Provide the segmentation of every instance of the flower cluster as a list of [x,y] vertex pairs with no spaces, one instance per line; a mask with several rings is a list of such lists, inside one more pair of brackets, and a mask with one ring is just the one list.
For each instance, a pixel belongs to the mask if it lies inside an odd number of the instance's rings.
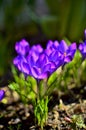
[[[55,41],[49,40],[47,44],[45,49],[44,50],[40,44],[39,44],[31,46],[30,45],[25,39],[22,39],[22,40],[16,43],[15,45],[15,49],[17,53],[17,56],[13,59],[13,63],[18,69],[18,70],[24,74],[23,78],[20,79],[18,78],[20,80],[19,83],[17,79],[16,81],[16,76],[15,79],[16,83],[13,82],[10,86],[13,90],[15,90],[21,95],[22,95],[22,91],[19,90],[19,86],[22,86],[23,92],[23,96],[27,97],[28,99],[28,93],[29,95],[32,91],[35,95],[33,102],[34,114],[38,122],[38,124],[43,130],[43,126],[46,124],[48,116],[48,107],[49,97],[55,87],[60,86],[60,84],[63,79],[64,77],[64,85],[65,85],[67,80],[66,75],[67,77],[71,75],[70,69],[73,68],[73,76],[76,80],[79,79],[78,74],[78,69],[80,66],[82,61],[81,59],[85,59],[86,57],[86,39],[82,44],[81,42],[77,50],[76,42],[69,44],[68,46],[67,43],[63,40],[62,39],[59,43],[56,39]],[[50,75],[60,67],[64,68],[63,67],[64,65],[72,61],[73,60],[72,64],[68,64],[69,66],[66,65],[66,66],[62,72],[58,77],[56,76],[52,83],[49,77]],[[30,81],[30,77],[25,80],[25,76],[26,77],[29,76],[30,76],[35,78],[37,82],[35,92],[31,84],[29,84],[31,80]],[[42,80],[46,78],[49,80]],[[80,53],[82,54],[82,58],[81,57]],[[86,30],[85,32],[85,37],[86,35]],[[26,91],[25,88],[25,84],[26,86]],[[79,63],[78,65],[77,67],[77,63]],[[80,51],[77,51],[78,49]],[[74,56],[74,54],[75,55],[75,59]],[[21,81],[22,80],[23,80],[22,83]],[[31,101],[33,99],[32,97]],[[27,95],[26,93],[27,90]],[[79,62],[80,60],[80,64]],[[22,79],[24,78],[24,80]],[[58,85],[57,83],[58,81]],[[73,59],[74,58],[74,61]],[[64,71],[65,70],[67,71]],[[62,77],[63,75],[63,78]]]
[[20,40],[22,41],[16,43],[15,45],[15,49],[18,55],[14,58],[13,63],[18,69],[19,71],[24,73],[27,77],[29,75],[33,77],[38,80],[41,79],[47,78],[56,70],[61,66],[63,66],[65,64],[71,62],[73,58],[77,48],[75,43],[76,42],[72,43],[69,47],[64,40],[61,40],[60,43],[57,41],[52,41],[50,40],[47,44],[46,48],[44,50],[40,44],[34,45],[31,47],[28,42],[24,39]]

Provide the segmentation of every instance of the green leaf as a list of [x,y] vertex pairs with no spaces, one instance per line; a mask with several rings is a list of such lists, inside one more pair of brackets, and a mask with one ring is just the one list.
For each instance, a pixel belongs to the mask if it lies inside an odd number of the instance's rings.
[[7,86],[11,89],[15,91],[19,89],[19,85],[13,82],[14,83],[12,83]]

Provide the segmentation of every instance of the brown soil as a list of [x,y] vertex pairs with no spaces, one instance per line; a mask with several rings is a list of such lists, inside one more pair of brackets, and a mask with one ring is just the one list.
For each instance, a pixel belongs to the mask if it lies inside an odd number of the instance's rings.
[[[55,93],[52,94],[52,98],[49,103],[49,110],[47,123],[44,128],[44,130],[73,130],[72,124],[74,123],[72,119],[74,114],[75,115],[79,117],[81,116],[84,124],[86,125],[86,98],[85,94],[86,92],[85,87],[80,87],[82,88],[78,88],[71,90],[72,92],[72,94],[68,93],[60,97],[60,99],[59,99],[57,94]],[[33,107],[31,104],[27,105],[25,105],[20,101],[18,96],[15,92],[11,92],[8,88],[9,87],[4,87],[4,88],[6,92],[6,96],[0,104],[0,130],[41,130],[40,127],[39,127],[36,125],[34,116],[33,111]],[[80,127],[77,125],[75,126],[77,126],[75,130],[85,130],[85,128],[84,127]],[[85,91],[80,91],[83,89]]]

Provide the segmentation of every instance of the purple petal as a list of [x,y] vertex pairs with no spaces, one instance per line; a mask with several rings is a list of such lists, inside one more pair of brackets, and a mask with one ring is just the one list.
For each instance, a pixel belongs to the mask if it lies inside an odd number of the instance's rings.
[[86,42],[83,43],[82,42],[79,46],[79,49],[84,59],[85,57],[86,59]]
[[26,40],[22,39],[20,42],[16,42],[15,49],[18,54],[24,55],[28,52],[29,52],[30,47],[28,42]]
[[[36,78],[38,78],[39,74],[39,69],[36,67],[32,67],[31,70],[32,76]],[[41,70],[40,69],[40,71],[41,71]]]
[[47,72],[43,73],[37,77],[39,78],[37,79],[44,79],[48,77],[48,76]]
[[69,49],[70,51],[75,50],[77,49],[76,44],[77,43],[72,43],[69,47]]
[[79,46],[79,50],[82,51],[83,50],[83,46],[82,42]]
[[49,58],[49,62],[50,61],[56,62],[59,56],[59,52],[58,51],[54,51],[50,54]]
[[13,64],[21,71],[22,70],[21,66],[22,62],[26,62],[26,60],[23,56],[19,55],[15,58],[14,57]]
[[68,55],[64,57],[68,57],[67,56],[71,57],[71,61],[72,60],[75,54],[76,50],[74,50],[70,52],[67,54]]
[[54,42],[50,40],[49,40],[47,44],[47,45],[46,49],[50,50],[48,49],[52,50],[56,49],[58,47],[59,43],[56,39]]
[[46,55],[45,54],[41,54],[39,57],[39,58],[36,63],[36,66],[41,67],[42,67],[47,63],[48,59]]
[[40,53],[44,52],[43,51],[43,49],[39,43],[38,45],[34,45],[31,47],[31,51],[32,51],[37,54]]
[[86,53],[86,45],[84,45],[83,49],[83,53]]
[[72,58],[71,61],[73,58],[75,54],[76,50],[74,50],[67,52],[67,53],[65,57],[69,56],[70,57]]
[[44,65],[43,69],[42,67],[42,72],[49,72],[51,68],[51,63],[46,63],[48,64]]
[[52,52],[52,50],[50,49],[45,49],[45,53],[48,57]]
[[30,56],[30,63],[32,67],[35,63],[35,57],[34,56]]
[[49,74],[53,73],[56,69],[56,64],[54,62],[50,62],[50,66],[48,71],[51,73]]
[[42,72],[41,68],[33,67],[32,69],[31,67],[32,76],[36,78],[37,79],[43,79],[47,77],[47,73],[40,73]]
[[42,49],[41,45],[37,44],[39,45],[36,45],[36,50],[40,53],[44,52],[43,51],[43,47]]
[[29,55],[32,56],[34,61],[36,62],[37,61],[39,57],[39,53],[37,53],[33,52]]
[[53,45],[55,49],[58,47],[59,43],[57,40],[53,42],[55,43]]
[[64,59],[64,63],[70,63],[68,62],[72,61],[72,57],[68,56]]
[[37,62],[35,61],[36,59],[34,56],[30,55],[27,61],[29,62],[27,63],[31,66],[29,67],[34,66],[34,64]]
[[86,40],[86,28],[84,31],[85,38]]
[[56,69],[58,69],[62,64],[63,66],[64,60],[63,56],[62,58],[58,59],[58,61],[56,63]]
[[31,75],[30,68],[28,63],[23,62],[22,65],[22,72],[26,74]]
[[51,49],[53,44],[53,41],[51,40],[49,40],[47,44],[46,50],[47,49]]
[[72,43],[74,44],[71,44],[66,52],[65,58],[69,56],[70,57],[72,57],[70,59],[72,60],[76,51],[77,47],[76,48],[76,43]]
[[0,90],[0,101],[4,98],[5,94],[5,91],[4,90]]
[[62,40],[59,45],[58,47],[58,51],[62,53],[62,54],[67,51],[68,47],[65,41],[63,40]]

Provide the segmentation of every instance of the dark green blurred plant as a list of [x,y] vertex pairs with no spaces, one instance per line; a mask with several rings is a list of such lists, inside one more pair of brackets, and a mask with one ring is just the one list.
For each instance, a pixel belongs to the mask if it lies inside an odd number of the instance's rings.
[[[4,75],[9,72],[8,67],[10,68],[10,65],[14,52],[12,48],[14,47],[15,41],[16,41],[22,37],[23,37],[35,34],[37,32],[37,28],[34,22],[31,22],[31,20],[28,14],[28,18],[27,16],[27,12],[29,15],[28,11],[27,2],[26,2],[23,0],[1,0],[0,3],[0,17],[1,15],[0,20],[0,75],[1,77],[4,73]],[[34,0],[32,4],[32,1],[29,1],[29,5],[30,4],[34,6]]]
[[[56,21],[55,24],[56,26],[57,24],[57,28],[52,29],[56,32],[55,35],[56,37],[60,37],[61,38],[65,36],[67,36],[69,39],[74,40],[79,39],[83,31],[83,30],[86,26],[86,7],[85,9],[86,5],[86,1],[84,0],[76,1],[78,0],[74,1],[76,0],[54,0],[56,1],[49,0],[45,0],[50,10],[50,15],[51,15],[57,18],[57,19],[58,20],[56,25]],[[53,33],[52,35],[53,32],[51,30],[50,34],[52,37]],[[50,27],[46,28],[46,30],[45,30],[47,34],[47,29]]]

